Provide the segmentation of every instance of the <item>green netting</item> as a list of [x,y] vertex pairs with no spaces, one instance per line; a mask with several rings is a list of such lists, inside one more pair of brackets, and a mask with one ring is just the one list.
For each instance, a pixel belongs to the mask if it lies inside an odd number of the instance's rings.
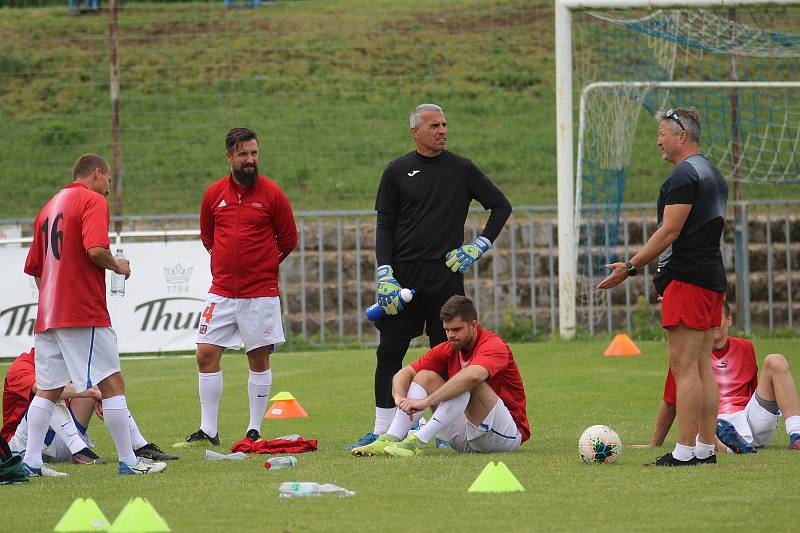
[[[654,160],[656,123],[652,118],[656,111],[676,107],[693,107],[700,112],[703,151],[730,180],[754,183],[797,183],[800,179],[800,90],[796,88],[695,88],[663,89],[617,86],[588,93],[585,109],[586,120],[576,184],[581,257],[579,261],[579,300],[596,297],[587,289],[603,272],[607,259],[620,256],[620,207],[630,180],[647,181],[655,193],[669,167],[646,169],[631,176],[631,159]],[[592,82],[737,81],[800,81],[800,5],[709,9],[621,10],[575,12],[573,18],[574,59],[576,94]]]

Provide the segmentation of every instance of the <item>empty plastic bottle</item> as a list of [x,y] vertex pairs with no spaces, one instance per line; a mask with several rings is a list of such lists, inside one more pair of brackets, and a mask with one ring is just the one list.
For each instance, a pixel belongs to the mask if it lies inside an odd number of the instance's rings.
[[239,461],[248,459],[247,453],[239,452],[228,454],[221,454],[217,452],[206,449],[205,452],[205,459],[215,461],[226,460],[230,460]]
[[350,496],[354,496],[355,492],[343,488],[332,484],[321,484],[314,482],[282,482],[279,488],[279,497],[293,497],[316,496],[324,494],[335,494],[343,497]]
[[264,463],[264,467],[268,469],[275,470],[293,467],[297,465],[298,461],[294,456],[288,456],[286,457],[275,457],[271,458]]
[[[117,297],[123,297],[125,294],[125,276],[121,274],[113,273],[112,271],[111,278],[111,287],[110,291],[112,296]],[[114,257],[115,260],[126,259],[121,248],[118,248]]]

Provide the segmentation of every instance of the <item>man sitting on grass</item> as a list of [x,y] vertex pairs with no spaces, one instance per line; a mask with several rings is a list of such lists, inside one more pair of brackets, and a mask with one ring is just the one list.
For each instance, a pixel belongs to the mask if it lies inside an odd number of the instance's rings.
[[[432,348],[414,363],[401,369],[393,378],[392,393],[398,410],[388,431],[371,444],[352,449],[352,454],[358,456],[388,455],[399,457],[413,457],[434,437],[444,439],[455,451],[484,453],[517,451],[521,443],[529,439],[530,432],[525,409],[526,399],[522,380],[510,348],[498,335],[478,326],[476,306],[467,298],[456,294],[441,307],[440,316],[448,340]],[[409,430],[429,406],[434,411],[427,424],[416,433],[408,435]]]
[[[77,395],[70,383],[64,388],[60,400],[56,403],[45,439],[44,455],[49,462],[72,462],[78,464],[107,464],[92,449],[94,445],[87,431],[93,412],[102,418],[101,394],[97,387],[92,387]],[[3,417],[2,436],[7,440],[13,455],[24,455],[27,448],[28,434],[27,410],[36,392],[34,351],[32,347],[29,353],[22,353],[10,366],[5,379],[3,391]],[[137,457],[160,461],[177,459],[178,457],[166,454],[153,443],[149,443],[143,438],[131,415],[129,422],[131,437]],[[66,475],[46,465],[47,476],[60,477]]]
[[[800,450],[800,408],[795,384],[784,356],[779,354],[770,354],[764,359],[760,377],[752,343],[747,340],[728,336],[728,331],[733,319],[729,304],[724,302],[722,322],[715,332],[712,356],[712,368],[718,385],[720,398],[717,427],[718,449],[723,452],[726,446],[736,453],[746,453],[755,452],[755,447],[767,446],[772,439],[779,417],[783,415],[790,448]],[[675,418],[675,382],[670,371],[666,379],[662,402],[657,415],[655,428],[649,444],[631,446],[637,448],[652,448],[661,446]]]

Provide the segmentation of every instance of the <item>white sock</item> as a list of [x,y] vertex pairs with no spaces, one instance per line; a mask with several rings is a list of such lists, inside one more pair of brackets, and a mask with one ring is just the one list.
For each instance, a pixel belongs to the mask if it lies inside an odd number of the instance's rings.
[[787,434],[800,433],[800,416],[796,415],[795,416],[791,416],[785,419],[785,426]]
[[199,373],[199,391],[201,414],[201,420],[200,429],[211,437],[217,436],[218,430],[218,416],[219,404],[223,390],[223,373],[221,371],[212,373]]
[[[401,440],[405,438],[409,430],[413,424],[419,421],[423,414],[422,411],[416,413],[410,418],[406,413],[399,409],[395,409],[396,411],[390,426],[385,433]],[[428,393],[423,387],[413,381],[410,385],[407,397],[413,399],[422,399],[427,397]]]
[[45,398],[39,396],[35,396],[28,408],[27,416],[28,424],[28,439],[24,461],[29,466],[33,468],[41,468],[43,463],[42,456],[45,436],[49,427],[55,404]]
[[715,454],[715,444],[707,444],[697,441],[695,447],[695,454],[698,459],[705,459]]
[[247,430],[254,429],[260,432],[262,422],[265,415],[269,399],[269,395],[272,382],[272,376],[271,369],[261,372],[249,371],[248,384],[248,391],[250,418]]
[[69,449],[71,454],[75,454],[85,448],[86,444],[82,438],[78,429],[68,409],[62,402],[58,402],[55,406],[50,422],[50,426],[56,434],[58,438],[66,444]]
[[148,442],[143,436],[140,432],[135,420],[129,410],[128,412],[128,426],[129,426],[131,442],[133,450],[135,451],[139,449],[148,444]]
[[675,448],[672,453],[672,456],[676,459],[683,461],[688,461],[695,457],[695,447],[683,445],[679,443],[676,443]]
[[469,392],[465,392],[460,395],[445,401],[441,402],[429,421],[421,430],[416,433],[417,439],[424,443],[426,443],[437,434],[451,424],[456,421],[459,417],[463,416],[471,397]]
[[377,435],[382,435],[386,433],[390,427],[395,417],[396,408],[385,408],[375,407],[375,421],[373,433]]
[[118,453],[119,461],[133,467],[138,461],[133,451],[129,425],[129,412],[127,406],[126,398],[123,394],[109,398],[103,399],[102,401],[105,424],[111,434]]

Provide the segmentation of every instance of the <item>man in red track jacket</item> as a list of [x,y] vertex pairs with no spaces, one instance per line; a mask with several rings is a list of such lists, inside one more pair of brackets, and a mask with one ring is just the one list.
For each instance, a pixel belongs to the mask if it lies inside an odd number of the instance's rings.
[[199,371],[199,390],[201,413],[200,429],[175,446],[180,447],[210,443],[218,446],[218,409],[223,387],[223,377],[219,361],[225,348],[245,348],[249,362],[248,392],[250,417],[246,437],[258,440],[267,405],[272,380],[269,357],[276,346],[284,342],[279,295],[278,275],[279,265],[297,245],[297,230],[289,200],[277,184],[258,173],[258,143],[256,133],[246,128],[233,128],[226,137],[226,158],[230,164],[231,173],[207,188],[202,201],[200,215],[201,241],[211,255],[212,284],[198,330],[196,355]]

